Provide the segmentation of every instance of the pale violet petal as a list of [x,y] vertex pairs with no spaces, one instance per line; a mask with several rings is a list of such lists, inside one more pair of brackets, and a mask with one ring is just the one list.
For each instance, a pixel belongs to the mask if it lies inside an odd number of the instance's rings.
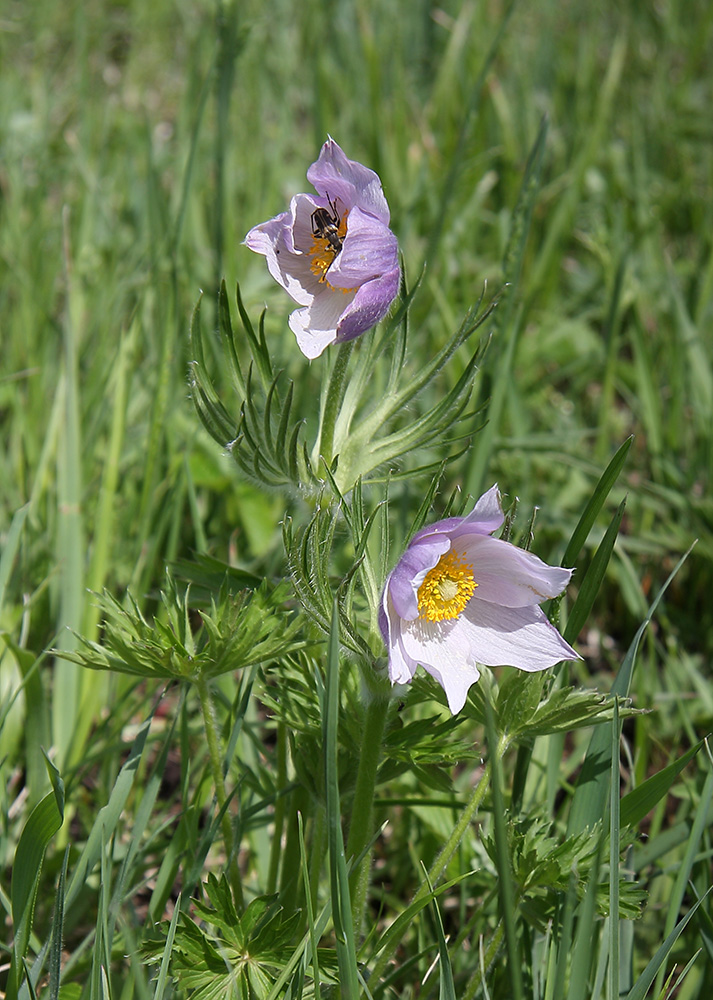
[[395,611],[389,597],[388,587],[384,592],[379,615],[379,624],[388,653],[388,666],[389,676],[392,684],[404,684],[410,682],[417,668],[417,663],[406,656],[403,649],[401,636],[403,623]]
[[347,158],[336,141],[330,137],[323,146],[317,161],[311,165],[307,172],[307,178],[320,195],[333,201],[339,198],[344,206],[349,209],[356,205],[388,225],[389,219],[389,210],[378,175],[368,167]]
[[359,288],[353,301],[343,314],[338,326],[337,341],[342,342],[351,340],[370,329],[383,318],[398,291],[400,279],[400,271],[397,266],[393,271],[367,282]]
[[324,288],[320,295],[315,296],[310,306],[293,312],[289,318],[289,325],[296,337],[301,351],[310,359],[318,357],[336,338],[336,328],[342,311],[349,302],[351,297],[342,292]]
[[308,194],[298,194],[292,198],[290,206],[291,225],[285,239],[289,248],[293,253],[308,255],[313,247],[315,238],[313,230],[312,216],[318,206],[318,201]]
[[452,539],[456,538],[461,534],[476,534],[489,535],[500,527],[504,521],[504,517],[500,501],[500,494],[496,484],[491,489],[481,496],[470,513],[463,517],[453,517],[444,519],[422,529],[413,536],[412,542],[433,534],[448,534]]
[[430,538],[409,546],[390,576],[386,588],[389,592],[395,609],[399,616],[405,620],[412,620],[418,617],[417,592],[429,570],[436,566],[440,558],[450,547],[449,539],[442,537]]
[[440,683],[445,692],[451,712],[455,713],[463,707],[469,687],[480,677],[476,659],[472,656],[468,629],[463,627],[462,618],[447,622],[432,622],[421,620],[406,623],[402,629],[402,648],[407,657],[419,663]]
[[449,708],[452,714],[457,714],[464,706],[470,687],[480,679],[480,672],[474,663],[466,663],[459,666],[451,665],[445,672],[440,668],[432,665],[428,666],[424,665],[424,669],[439,683],[445,692]]
[[476,593],[477,599],[509,607],[521,607],[538,604],[561,593],[569,582],[573,570],[547,565],[537,556],[510,543],[487,535],[471,535],[461,534],[453,539],[453,550],[463,554],[468,562],[472,564],[474,580],[478,585]]
[[480,534],[491,534],[503,525],[504,517],[501,502],[500,493],[496,484],[478,499],[472,511],[462,519],[460,524],[456,530],[456,535],[462,531],[475,531]]
[[462,627],[460,631],[470,645],[470,656],[479,663],[489,666],[509,665],[527,671],[536,671],[546,669],[563,660],[581,659],[578,655],[551,624],[538,606],[511,608],[498,606],[474,597],[470,601],[458,620]]
[[251,229],[244,242],[252,250],[265,256],[268,269],[271,275],[298,304],[308,306],[312,301],[318,286],[317,278],[311,273],[308,258],[291,252],[286,241],[290,231],[291,214],[287,212]]
[[[330,281],[335,287],[352,288],[361,286],[375,278],[398,269],[398,241],[390,229],[377,219],[363,212],[358,208],[354,208],[349,214],[346,224],[347,228],[341,251],[330,268]],[[386,304],[387,308],[398,289],[398,280]]]

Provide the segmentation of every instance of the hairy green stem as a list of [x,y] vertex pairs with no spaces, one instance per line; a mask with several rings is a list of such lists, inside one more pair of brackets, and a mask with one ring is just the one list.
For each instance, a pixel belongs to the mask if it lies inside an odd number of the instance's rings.
[[243,904],[242,885],[234,849],[233,829],[229,812],[225,809],[227,798],[222,764],[223,762],[214,703],[210,691],[209,684],[201,678],[196,684],[202,711],[210,764],[218,807],[223,810],[222,827],[228,866],[228,873],[236,907],[242,910]]
[[[474,789],[470,799],[464,808],[451,834],[429,871],[429,879],[424,881],[413,897],[412,903],[418,902],[430,894],[429,881],[434,888],[441,879],[476,813],[483,801],[488,790],[491,772],[491,761],[486,764]],[[382,951],[370,975],[376,983],[383,973],[399,943],[397,939],[391,946]],[[497,747],[497,758],[501,759],[510,743],[506,736],[502,736]]]
[[313,456],[314,464],[318,464],[320,454],[329,468],[333,462],[334,433],[337,417],[343,400],[346,387],[346,372],[354,343],[350,341],[340,346],[330,378],[325,400],[317,449],[317,453]]
[[492,965],[502,945],[504,937],[504,923],[501,921],[496,928],[490,943],[485,952],[483,958],[482,967],[480,964],[467,983],[465,991],[461,1000],[473,1000],[480,990],[484,976],[488,971]]
[[[370,694],[366,708],[359,765],[346,850],[347,859],[357,858],[367,846],[373,834],[373,803],[378,766],[382,748],[383,736],[390,697],[378,692]],[[350,890],[355,929],[360,927],[366,902],[372,856],[370,849],[361,861],[352,871],[350,877]]]

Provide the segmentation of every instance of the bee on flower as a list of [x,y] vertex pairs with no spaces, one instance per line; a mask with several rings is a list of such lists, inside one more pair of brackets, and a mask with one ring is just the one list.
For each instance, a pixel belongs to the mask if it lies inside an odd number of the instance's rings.
[[419,664],[443,686],[451,713],[457,713],[465,703],[469,687],[479,679],[478,663],[488,666],[509,665],[527,671],[541,671],[561,661],[581,658],[548,620],[539,604],[561,593],[571,578],[571,569],[549,566],[535,555],[501,539],[491,537],[504,521],[499,491],[495,485],[479,499],[468,516],[444,519],[416,533],[384,585],[379,624],[388,653],[388,669],[392,684],[410,683]]
[[378,174],[359,163],[348,159],[331,136],[323,145],[319,158],[306,172],[318,195],[298,194],[293,197],[287,211],[251,229],[244,240],[250,249],[265,256],[270,274],[301,307],[290,315],[289,324],[304,355],[310,359],[318,357],[329,345],[354,339],[375,325],[387,312],[398,291],[400,275],[397,239],[389,228],[390,214]]

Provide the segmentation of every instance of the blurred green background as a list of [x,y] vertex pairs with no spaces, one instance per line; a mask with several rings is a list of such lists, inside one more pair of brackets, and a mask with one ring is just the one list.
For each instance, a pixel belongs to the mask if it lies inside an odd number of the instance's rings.
[[[411,310],[408,363],[415,366],[442,347],[487,284],[486,301],[513,283],[483,334],[493,333],[479,380],[473,429],[488,424],[445,475],[444,497],[456,486],[475,495],[496,481],[510,500],[520,497],[521,526],[537,506],[537,551],[557,562],[608,459],[633,434],[627,464],[575,575],[574,588],[619,501],[628,498],[621,534],[588,627],[580,637],[575,680],[605,691],[651,600],[684,551],[699,541],[668,591],[643,645],[632,691],[638,706],[661,711],[625,728],[638,781],[709,731],[713,717],[709,662],[713,649],[713,336],[713,7],[708,0],[542,0],[536,4],[465,0],[235,0],[231,3],[4,0],[0,14],[0,626],[0,730],[2,869],[9,874],[27,785],[31,804],[48,783],[39,745],[80,756],[88,738],[87,787],[73,785],[77,830],[86,830],[114,784],[124,722],[144,713],[152,692],[129,689],[44,653],[101,634],[93,591],[131,592],[150,618],[167,563],[205,553],[264,575],[283,573],[280,527],[286,500],[251,485],[199,424],[188,392],[190,316],[201,291],[211,370],[228,408],[234,399],[215,330],[218,283],[240,288],[253,321],[267,303],[266,330],[276,364],[315,398],[330,358],[307,365],[285,323],[293,304],[241,242],[248,228],[280,212],[298,191],[327,134],[381,176],[410,284],[426,269]],[[509,273],[508,240],[528,160],[545,116],[548,130],[522,270]],[[670,896],[670,877],[652,885],[652,921],[637,927],[646,959],[661,940],[655,909]],[[699,778],[658,811],[652,826],[665,829],[701,799]],[[418,477],[398,490],[398,516],[414,514],[428,484]],[[442,375],[440,392],[459,377],[466,349]],[[671,849],[685,850],[686,828]]]
[[[549,122],[542,177],[511,324],[494,337],[480,378],[480,404],[502,385],[486,434],[452,476],[472,493],[496,481],[527,508],[541,506],[538,525],[556,548],[569,534],[591,487],[609,458],[629,434],[636,435],[619,495],[629,495],[625,525],[593,648],[605,658],[640,618],[650,591],[695,537],[699,543],[667,599],[662,657],[684,649],[703,658],[711,653],[711,474],[713,269],[713,129],[710,68],[713,12],[707,2],[593,3],[387,2],[100,3],[6,3],[0,24],[0,322],[2,327],[0,517],[5,539],[14,512],[29,503],[16,567],[6,594],[3,624],[12,631],[23,616],[26,643],[40,650],[67,624],[91,635],[97,624],[84,588],[149,591],[168,560],[195,550],[252,561],[273,549],[283,501],[255,493],[203,432],[187,398],[188,320],[200,290],[209,330],[219,281],[240,282],[251,315],[268,302],[267,327],[275,355],[292,376],[319,384],[320,366],[305,367],[284,322],[292,304],[241,242],[248,228],[282,210],[330,132],[348,154],[380,172],[411,282],[428,266],[412,311],[410,359],[437,351],[484,288],[494,296],[503,281],[503,254],[528,155],[545,114]],[[216,348],[215,375],[220,385],[222,364]]]

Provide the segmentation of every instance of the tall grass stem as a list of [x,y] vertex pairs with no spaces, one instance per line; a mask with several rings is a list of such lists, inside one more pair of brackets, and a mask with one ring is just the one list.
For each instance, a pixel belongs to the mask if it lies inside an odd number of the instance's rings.
[[222,827],[230,881],[236,906],[241,909],[243,905],[242,884],[234,851],[233,829],[229,812],[225,809],[227,798],[222,764],[223,758],[221,750],[214,702],[207,682],[202,678],[196,684],[202,712],[210,765],[218,808],[223,810]]

